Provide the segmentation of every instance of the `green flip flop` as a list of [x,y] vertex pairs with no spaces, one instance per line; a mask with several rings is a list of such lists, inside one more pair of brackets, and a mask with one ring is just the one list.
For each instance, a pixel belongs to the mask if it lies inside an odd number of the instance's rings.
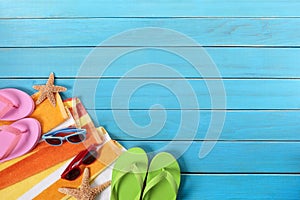
[[177,195],[178,190],[180,183],[180,169],[178,164],[175,158],[171,154],[163,152],[156,155],[152,160],[150,164],[146,181],[146,186],[143,192],[143,196],[142,200],[154,200],[158,199],[169,200],[175,200]]
[[140,148],[136,147],[130,149],[122,154],[117,160],[114,167],[112,174],[111,191],[111,196],[110,200],[140,200],[141,194],[143,187],[144,181],[146,177],[148,166],[148,158],[146,152]]

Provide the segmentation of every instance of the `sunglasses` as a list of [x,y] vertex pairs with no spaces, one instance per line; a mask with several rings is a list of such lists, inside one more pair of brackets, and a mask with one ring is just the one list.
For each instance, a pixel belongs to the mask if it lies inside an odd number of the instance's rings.
[[93,145],[92,145],[86,149],[80,152],[71,162],[61,175],[61,178],[64,179],[72,181],[79,177],[82,172],[80,165],[84,164],[85,165],[89,165],[93,163],[97,159],[98,155],[99,144],[95,144]]
[[[53,146],[58,146],[62,145],[63,141],[65,140],[69,142],[74,144],[83,142],[86,138],[86,131],[85,129],[69,128],[64,128],[66,129],[62,129],[50,132],[47,133],[42,136],[42,139],[49,144]],[[69,135],[63,136],[55,136],[59,134],[67,134]],[[74,133],[72,134],[68,134],[70,133]]]

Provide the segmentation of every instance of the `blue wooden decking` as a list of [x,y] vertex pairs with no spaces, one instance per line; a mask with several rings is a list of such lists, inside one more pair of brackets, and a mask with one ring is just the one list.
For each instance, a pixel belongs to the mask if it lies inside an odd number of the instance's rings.
[[[44,83],[50,72],[55,72],[57,84],[65,86],[69,89],[62,97],[79,96],[97,124],[105,127],[112,137],[127,147],[140,146],[151,152],[168,146],[167,150],[176,155],[182,155],[178,158],[182,171],[182,182],[178,197],[183,200],[210,199],[300,199],[300,193],[300,69],[300,0],[247,0],[209,1],[203,0],[181,1],[146,1],[128,0],[104,1],[88,0],[75,2],[68,0],[54,0],[45,2],[34,0],[23,1],[3,0],[0,4],[0,87],[16,87],[33,94],[32,85]],[[205,73],[199,75],[188,61],[177,55],[162,50],[168,48],[186,52],[204,72],[208,64],[195,52],[201,47],[184,43],[163,35],[155,42],[146,35],[139,35],[139,39],[132,37],[124,37],[116,43],[97,46],[102,42],[115,35],[125,31],[147,27],[155,27],[173,30],[184,34],[202,46],[219,70],[220,75]],[[95,47],[109,57],[125,49],[133,51],[112,62],[99,81],[99,75],[93,71],[79,73],[84,61]],[[226,114],[224,125],[216,144],[208,155],[203,158],[198,157],[201,146],[215,143],[217,138],[207,138],[207,132],[210,126],[212,114],[221,112]],[[122,80],[123,75],[138,66],[151,63],[158,63],[177,71],[183,77],[166,76],[152,71]],[[226,107],[212,104],[211,98],[219,98],[219,91],[210,91],[208,85],[216,81],[222,82],[226,92]],[[152,83],[137,89],[128,100],[128,88],[134,88],[135,84],[147,82]],[[101,66],[104,62],[98,60],[87,63],[91,70]],[[162,83],[177,89],[178,93],[174,94],[167,89],[154,83]],[[193,116],[200,116],[199,126],[194,135],[189,134],[195,130],[194,120]],[[196,97],[196,104],[181,104],[181,101],[188,101],[191,97]],[[192,96],[183,85],[187,84],[195,91]],[[121,90],[115,93],[115,88],[122,79]],[[127,122],[130,118],[134,123],[120,125],[119,121]],[[181,123],[182,116],[189,117],[188,122]],[[215,121],[211,127],[220,126],[222,122]],[[186,146],[189,147],[183,152],[177,150]],[[74,92],[75,84],[82,89]],[[164,107],[150,107],[159,103]],[[141,132],[132,135],[129,130]]]

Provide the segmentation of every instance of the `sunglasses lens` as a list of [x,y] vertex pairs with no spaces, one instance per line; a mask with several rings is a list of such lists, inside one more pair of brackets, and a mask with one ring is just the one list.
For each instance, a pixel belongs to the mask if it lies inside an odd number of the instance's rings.
[[81,173],[79,168],[74,168],[66,174],[64,178],[68,180],[75,180],[80,174]]
[[46,142],[52,145],[60,145],[61,144],[61,140],[59,139],[52,138],[48,138],[44,140],[46,141]]
[[79,143],[85,140],[85,136],[82,134],[76,134],[78,135],[73,135],[68,137],[68,141],[72,143]]
[[91,151],[82,159],[82,163],[86,165],[88,165],[92,163],[96,160],[97,155],[98,155],[96,151]]

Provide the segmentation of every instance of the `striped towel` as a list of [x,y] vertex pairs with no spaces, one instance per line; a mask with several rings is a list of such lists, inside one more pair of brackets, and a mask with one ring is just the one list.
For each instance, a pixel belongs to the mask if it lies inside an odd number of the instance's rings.
[[[89,135],[86,141],[80,144],[71,144],[66,142],[61,146],[57,147],[51,146],[42,141],[35,149],[29,153],[23,156],[1,164],[0,167],[0,199],[16,199],[24,194],[59,168],[71,158],[87,147],[89,144],[105,142],[104,137],[103,130],[99,132],[96,128],[81,102],[78,98],[71,98],[64,101],[65,107],[70,110],[77,126],[86,129]],[[115,152],[116,157],[118,156],[122,147],[115,142],[111,141],[107,143],[118,147],[107,151]],[[108,166],[102,164],[101,169],[97,168],[94,172],[94,176],[104,170]],[[107,160],[107,164],[112,163],[115,158],[113,155],[111,160]]]

